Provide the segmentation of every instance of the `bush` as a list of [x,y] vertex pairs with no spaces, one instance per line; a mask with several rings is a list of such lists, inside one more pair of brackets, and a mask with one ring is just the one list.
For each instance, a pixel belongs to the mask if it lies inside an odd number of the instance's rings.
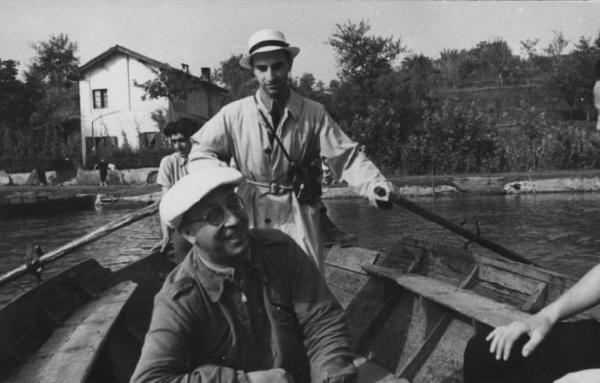
[[439,107],[428,111],[424,113],[422,126],[410,135],[407,142],[403,147],[402,154],[404,170],[411,174],[462,172],[497,171],[500,165],[497,155],[496,138],[497,131],[494,127],[497,119],[495,114],[482,111],[482,106],[475,101],[467,106],[452,100],[444,100]]
[[102,156],[107,162],[112,163],[119,169],[131,169],[149,167],[158,167],[162,158],[167,155],[174,153],[172,149],[164,147],[150,148],[143,148],[138,150],[134,150],[129,147],[122,148],[108,147],[98,148],[95,154],[88,156],[87,168],[92,169]]

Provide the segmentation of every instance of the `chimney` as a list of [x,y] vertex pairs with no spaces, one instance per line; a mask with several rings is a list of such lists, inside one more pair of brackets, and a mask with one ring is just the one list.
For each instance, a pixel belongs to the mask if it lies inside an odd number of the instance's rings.
[[211,82],[211,68],[209,67],[202,67],[201,70],[201,79],[207,81],[207,82]]
[[188,74],[190,73],[189,69],[189,65],[184,63],[181,63],[181,70],[187,73]]

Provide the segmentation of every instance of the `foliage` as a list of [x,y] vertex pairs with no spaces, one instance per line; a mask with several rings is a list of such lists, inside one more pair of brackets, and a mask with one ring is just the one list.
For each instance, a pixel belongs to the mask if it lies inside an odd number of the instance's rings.
[[378,36],[368,36],[371,26],[366,22],[362,20],[357,24],[348,21],[344,24],[336,24],[336,31],[329,40],[329,44],[333,47],[338,65],[340,80],[355,83],[364,88],[369,85],[369,81],[390,72],[397,57],[407,49],[401,45],[401,39],[394,39],[393,35],[386,38]]
[[220,62],[220,67],[214,71],[215,79],[218,82],[229,91],[226,102],[234,101],[253,94],[257,87],[252,71],[242,67],[238,64],[243,55],[231,55],[227,60]]
[[496,138],[495,129],[496,116],[482,111],[481,105],[476,102],[466,106],[454,100],[444,100],[439,107],[428,110],[424,115],[422,127],[411,134],[403,148],[403,165],[405,172],[421,174],[429,172],[435,173],[491,171],[498,170],[499,164],[495,157],[496,148],[495,143]]
[[147,167],[157,167],[163,157],[167,155],[172,154],[173,150],[166,146],[159,145],[150,149],[146,147],[134,150],[129,147],[117,148],[109,145],[97,148],[96,152],[88,157],[87,164],[89,169],[93,168],[100,158],[104,158],[110,163],[114,163],[118,169],[131,169]]
[[164,97],[172,101],[185,100],[190,93],[203,88],[204,84],[203,80],[184,71],[166,66],[158,69],[150,68],[156,77],[143,83],[139,83],[134,80],[134,85],[143,89],[145,93],[142,99],[145,100],[147,96],[151,99],[156,99]]
[[75,55],[78,49],[77,44],[69,39],[68,35],[61,33],[57,35],[50,35],[48,41],[42,41],[31,45],[36,54],[28,71],[28,76],[39,79],[44,84],[56,90],[60,93],[71,86],[71,82],[68,79],[70,75],[76,72],[79,64],[79,58]]
[[29,83],[24,83],[17,78],[18,73],[17,68],[18,63],[13,60],[4,60],[0,59],[0,121],[8,125],[4,128],[16,128],[16,125],[24,124],[28,122],[36,107],[36,103],[41,99],[42,94],[39,88]]

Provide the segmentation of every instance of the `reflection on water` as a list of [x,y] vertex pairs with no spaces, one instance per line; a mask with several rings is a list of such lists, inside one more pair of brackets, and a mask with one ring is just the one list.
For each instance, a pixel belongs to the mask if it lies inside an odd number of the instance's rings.
[[[2,259],[0,266],[0,273],[4,273],[24,263],[27,248],[34,245],[40,245],[45,252],[52,250],[105,224],[135,210],[136,209],[120,209],[114,210],[73,212],[55,216],[12,218],[0,217],[0,255]],[[53,263],[46,266],[42,274],[45,279],[67,267],[89,258],[96,258],[103,266],[110,267],[128,261],[137,259],[146,254],[153,245],[160,237],[160,229],[157,215],[144,219],[112,233],[107,236],[80,248]],[[5,303],[13,296],[31,287],[37,283],[33,276],[27,276],[3,286],[0,291],[0,306]]]
[[[600,194],[571,194],[561,193],[512,196],[502,196],[476,195],[413,199],[417,203],[457,223],[466,222],[466,227],[475,232],[475,221],[479,222],[482,236],[497,242],[545,267],[567,274],[580,275],[600,260]],[[354,200],[327,201],[329,213],[343,228],[358,234],[361,246],[382,249],[389,245],[400,235],[407,235],[419,238],[461,245],[465,242],[463,238],[406,210],[398,208],[388,212],[370,208],[366,202]]]
[[[562,193],[512,196],[480,196],[474,195],[411,199],[415,202],[457,223],[465,220],[468,228],[474,231],[474,221],[478,221],[481,228],[481,235],[525,256],[545,267],[568,274],[580,275],[600,260],[600,231],[600,194],[568,194]],[[389,211],[380,211],[368,205],[365,201],[357,199],[326,200],[329,214],[339,226],[358,235],[360,246],[383,250],[401,235],[460,245],[465,242],[462,238],[399,207]],[[72,213],[53,217],[0,219],[0,274],[22,264],[27,247],[38,243],[46,252],[61,245],[131,211],[126,209]],[[44,273],[46,277],[67,266],[86,258],[95,257],[102,264],[109,267],[128,259],[135,259],[149,250],[160,237],[158,218],[154,216],[131,225],[76,251],[48,268]],[[35,282],[32,276],[11,285],[14,290],[22,290]]]

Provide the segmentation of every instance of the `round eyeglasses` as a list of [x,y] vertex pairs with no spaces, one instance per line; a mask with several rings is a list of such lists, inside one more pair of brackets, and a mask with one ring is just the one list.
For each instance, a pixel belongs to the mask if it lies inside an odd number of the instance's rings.
[[229,199],[225,204],[225,206],[217,205],[210,206],[206,211],[204,215],[200,218],[187,221],[187,223],[192,223],[200,221],[205,222],[213,226],[221,226],[225,221],[226,217],[225,208],[230,212],[237,215],[243,214],[245,212],[244,208],[244,204],[241,198],[237,196]]

